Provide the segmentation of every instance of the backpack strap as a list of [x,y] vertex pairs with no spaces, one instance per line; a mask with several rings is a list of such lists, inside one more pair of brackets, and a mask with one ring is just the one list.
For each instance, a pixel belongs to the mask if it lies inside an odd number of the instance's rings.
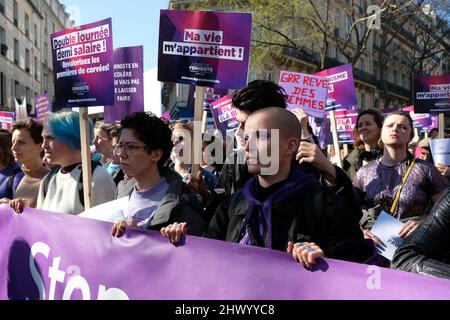
[[60,170],[60,166],[58,165],[56,165],[49,171],[42,181],[43,191],[44,198],[46,196],[51,178],[55,175],[56,175],[59,170]]
[[[83,174],[81,169],[78,185],[79,198],[82,205],[84,208],[84,197],[83,178]],[[97,166],[99,165],[101,166],[100,162],[98,161],[91,160],[91,174],[93,177],[93,174]]]
[[7,186],[7,190],[10,190],[11,192],[11,196],[13,199],[14,195],[14,191],[15,191],[13,187],[14,181],[15,176],[22,171],[21,170],[18,166],[17,169],[16,167],[8,178]]

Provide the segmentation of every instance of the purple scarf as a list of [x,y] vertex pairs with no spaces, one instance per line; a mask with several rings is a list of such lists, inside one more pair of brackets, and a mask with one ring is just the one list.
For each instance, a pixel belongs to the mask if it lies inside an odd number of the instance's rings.
[[[264,236],[267,232],[267,248],[272,248],[272,208],[274,204],[295,196],[305,192],[305,191],[320,185],[313,174],[305,174],[297,164],[293,164],[289,176],[274,193],[270,194],[262,204],[256,197],[259,184],[257,176],[250,179],[245,185],[243,189],[244,196],[249,203],[249,208],[242,224],[240,232],[240,244],[259,246],[252,233],[257,231],[264,242]],[[256,222],[257,228],[252,228],[252,222]]]

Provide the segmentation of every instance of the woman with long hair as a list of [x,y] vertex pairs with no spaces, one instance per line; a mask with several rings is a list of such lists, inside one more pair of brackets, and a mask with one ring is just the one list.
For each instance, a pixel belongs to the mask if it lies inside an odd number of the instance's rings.
[[413,121],[408,113],[400,112],[394,112],[386,117],[382,128],[381,137],[384,147],[383,156],[362,167],[357,173],[353,183],[354,187],[360,193],[365,214],[361,222],[366,237],[373,239],[377,244],[381,241],[369,230],[382,210],[405,222],[399,233],[399,238],[405,238],[411,234],[423,220],[429,206],[439,198],[441,194],[449,185],[432,163],[414,158],[408,151],[408,143],[413,139]]
[[351,180],[355,178],[357,170],[369,162],[374,160],[381,155],[383,149],[383,145],[381,141],[381,130],[384,118],[382,114],[377,109],[368,109],[363,111],[358,115],[356,125],[354,129],[354,150],[343,160],[343,168]]

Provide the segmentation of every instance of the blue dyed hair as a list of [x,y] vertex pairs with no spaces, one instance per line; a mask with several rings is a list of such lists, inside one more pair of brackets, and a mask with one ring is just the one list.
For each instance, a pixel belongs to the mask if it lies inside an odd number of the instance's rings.
[[[65,143],[69,145],[72,150],[77,150],[81,149],[81,145],[79,117],[79,113],[75,112],[59,112],[51,115],[47,118],[46,127],[47,131],[54,139]],[[89,120],[89,141],[93,141],[93,126],[92,121]]]

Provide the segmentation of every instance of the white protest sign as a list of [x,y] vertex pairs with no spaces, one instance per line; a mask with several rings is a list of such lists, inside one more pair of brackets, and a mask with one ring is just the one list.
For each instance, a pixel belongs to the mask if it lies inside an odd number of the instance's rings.
[[280,76],[279,85],[284,88],[288,97],[288,108],[290,109],[301,108],[310,116],[318,118],[323,118],[326,104],[325,104],[328,92],[328,80],[324,77],[299,73],[285,71],[281,71]]
[[430,146],[434,163],[437,164],[443,164],[449,166],[450,166],[450,139],[431,139],[430,142]]
[[96,206],[85,211],[77,216],[92,219],[101,221],[112,222],[116,222],[119,220],[126,220],[127,216],[128,208],[129,197],[125,197],[120,199],[115,200]]
[[395,251],[403,244],[404,240],[399,237],[399,232],[403,224],[403,223],[384,211],[382,211],[371,230],[372,234],[373,233],[381,240],[382,244],[377,247],[378,252],[384,257],[391,261],[392,261]]

